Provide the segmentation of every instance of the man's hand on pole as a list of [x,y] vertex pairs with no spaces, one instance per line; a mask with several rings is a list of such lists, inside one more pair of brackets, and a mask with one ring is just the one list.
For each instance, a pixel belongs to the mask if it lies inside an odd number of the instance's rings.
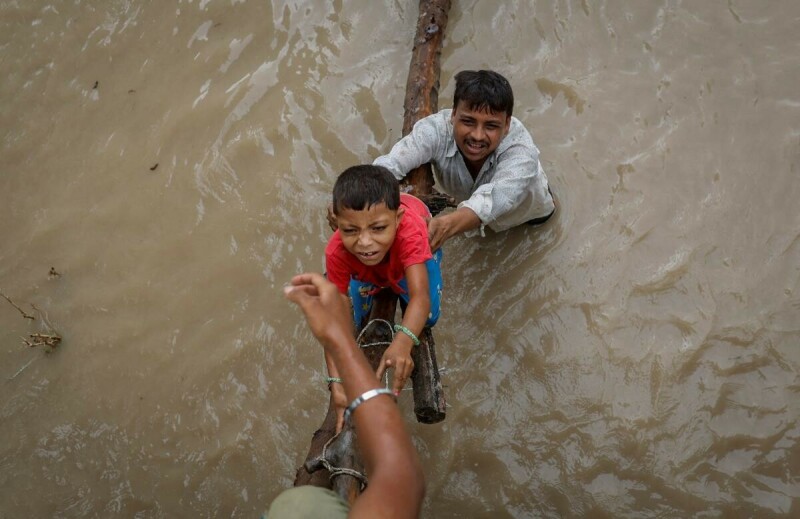
[[445,241],[457,234],[480,227],[481,221],[475,213],[470,208],[462,207],[451,213],[432,218],[428,223],[428,231],[431,250],[435,251],[441,247]]

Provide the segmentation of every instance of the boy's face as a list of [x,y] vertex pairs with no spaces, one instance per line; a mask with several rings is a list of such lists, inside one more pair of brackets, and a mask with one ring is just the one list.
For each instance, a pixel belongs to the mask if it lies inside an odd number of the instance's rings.
[[511,119],[505,112],[493,112],[487,108],[486,110],[471,110],[464,101],[459,101],[451,116],[454,132],[455,141],[462,155],[467,163],[478,167],[482,166],[488,156],[493,153],[509,130]]
[[340,209],[337,215],[337,222],[343,244],[346,250],[352,254],[365,265],[371,266],[376,265],[384,260],[395,239],[398,225],[404,211],[403,206],[396,210],[388,209],[383,201],[364,210]]

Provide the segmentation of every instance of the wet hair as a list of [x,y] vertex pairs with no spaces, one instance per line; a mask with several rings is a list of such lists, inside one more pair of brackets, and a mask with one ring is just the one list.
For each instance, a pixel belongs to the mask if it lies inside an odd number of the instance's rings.
[[333,188],[333,211],[337,216],[341,210],[346,209],[358,211],[366,210],[374,205],[385,203],[388,209],[397,210],[400,205],[400,195],[399,184],[391,172],[384,167],[371,165],[357,165],[347,169],[338,176]]
[[488,109],[492,112],[499,113],[505,112],[508,117],[512,115],[514,101],[512,88],[507,79],[498,73],[490,70],[470,71],[466,70],[460,72],[455,75],[456,82],[454,95],[453,110],[458,106],[459,101],[464,101],[469,109],[481,111]]

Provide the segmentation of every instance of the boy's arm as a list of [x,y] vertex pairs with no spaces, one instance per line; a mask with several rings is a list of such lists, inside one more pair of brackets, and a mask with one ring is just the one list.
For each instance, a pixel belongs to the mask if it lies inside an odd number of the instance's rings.
[[[409,302],[402,320],[402,325],[413,333],[416,337],[420,335],[429,315],[430,309],[429,280],[425,263],[418,263],[405,268],[405,275],[409,292]],[[394,367],[392,389],[396,395],[401,391],[414,368],[411,352],[414,345],[412,338],[407,334],[401,331],[397,331],[390,346],[383,355],[377,371],[378,379],[382,377],[387,368]]]
[[[353,412],[352,417],[358,436],[358,445],[364,457],[366,471],[370,476],[370,484],[351,509],[349,517],[373,517],[412,518],[418,516],[424,493],[424,477],[417,455],[396,404],[384,395],[366,401]],[[352,320],[335,286],[318,274],[303,274],[292,279],[292,286],[284,289],[287,297],[301,307],[314,334],[340,369],[347,397],[354,399],[368,390],[380,387],[365,357],[355,343],[350,324]]]
[[[337,416],[336,425],[336,433],[340,432],[344,426],[343,417],[344,411],[348,403],[342,382],[330,381],[328,386],[331,396],[331,401],[336,411]],[[343,380],[332,356],[326,350],[324,354],[328,375],[330,378]],[[346,308],[350,308],[350,300],[347,295],[340,293],[340,295]],[[351,310],[350,315],[353,315]]]

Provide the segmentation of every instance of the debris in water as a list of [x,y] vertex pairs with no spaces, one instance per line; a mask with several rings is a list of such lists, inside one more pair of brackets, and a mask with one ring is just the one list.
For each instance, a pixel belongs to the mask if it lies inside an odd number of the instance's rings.
[[0,292],[0,296],[4,298],[22,314],[24,318],[32,320],[35,320],[35,317],[26,313],[18,306],[7,296],[4,293]]
[[30,340],[23,338],[23,342],[29,347],[46,346],[48,347],[50,351],[58,346],[62,339],[60,336],[52,334],[31,333],[29,336]]
[[160,163],[157,163],[148,169],[152,170],[150,171],[154,171],[158,168],[159,164]]

